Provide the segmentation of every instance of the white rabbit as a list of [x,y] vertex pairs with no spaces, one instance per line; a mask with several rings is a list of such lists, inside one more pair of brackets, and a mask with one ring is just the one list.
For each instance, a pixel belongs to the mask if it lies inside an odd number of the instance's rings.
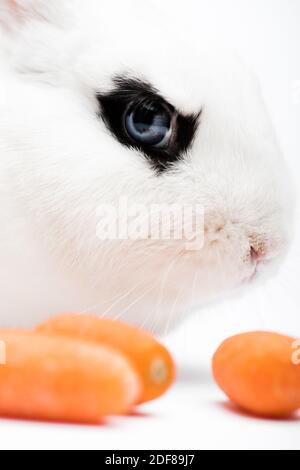
[[[0,209],[1,219],[0,242],[0,325],[30,325],[60,311],[92,312],[126,320],[159,332],[168,328],[184,317],[186,313],[243,286],[273,268],[287,247],[290,224],[289,181],[282,156],[261,96],[259,87],[251,72],[233,55],[199,36],[199,44],[190,44],[183,38],[177,37],[145,2],[106,0],[0,0]],[[143,239],[103,240],[98,236],[99,206],[105,204],[117,207],[120,197],[150,208],[153,204],[199,206],[204,208],[204,244],[201,250],[188,249],[187,240],[155,239],[149,236]]]

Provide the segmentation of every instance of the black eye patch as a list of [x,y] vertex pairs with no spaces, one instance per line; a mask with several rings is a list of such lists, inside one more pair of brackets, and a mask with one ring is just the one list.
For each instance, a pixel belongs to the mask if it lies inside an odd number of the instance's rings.
[[192,144],[198,124],[200,113],[196,114],[184,115],[179,112],[159,94],[157,90],[147,83],[137,79],[120,77],[113,79],[114,89],[107,93],[98,92],[96,96],[100,105],[99,113],[108,128],[121,144],[138,150],[143,153],[157,171],[161,172],[167,169],[182,157]]

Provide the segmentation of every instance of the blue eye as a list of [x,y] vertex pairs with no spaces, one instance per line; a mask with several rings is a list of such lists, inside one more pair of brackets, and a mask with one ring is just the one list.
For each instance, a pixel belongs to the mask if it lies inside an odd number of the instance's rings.
[[128,134],[132,139],[139,143],[149,146],[161,148],[165,148],[168,146],[172,133],[172,117],[170,112],[163,106],[157,103],[143,103],[129,108],[125,113],[125,127]]

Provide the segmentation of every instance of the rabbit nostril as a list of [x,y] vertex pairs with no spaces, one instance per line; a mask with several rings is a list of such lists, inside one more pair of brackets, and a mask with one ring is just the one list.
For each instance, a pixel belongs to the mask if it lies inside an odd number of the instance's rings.
[[265,256],[265,249],[261,247],[259,248],[258,248],[251,246],[250,249],[250,257],[252,262],[257,263],[263,260]]

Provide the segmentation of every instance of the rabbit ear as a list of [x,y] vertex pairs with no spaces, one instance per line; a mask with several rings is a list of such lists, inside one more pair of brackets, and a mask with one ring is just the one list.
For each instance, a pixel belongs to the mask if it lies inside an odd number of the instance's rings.
[[[54,20],[60,6],[58,0],[0,0],[0,23],[5,29],[13,31],[18,29],[24,22],[36,19],[47,21],[51,21]],[[61,0],[61,4],[64,2]]]

